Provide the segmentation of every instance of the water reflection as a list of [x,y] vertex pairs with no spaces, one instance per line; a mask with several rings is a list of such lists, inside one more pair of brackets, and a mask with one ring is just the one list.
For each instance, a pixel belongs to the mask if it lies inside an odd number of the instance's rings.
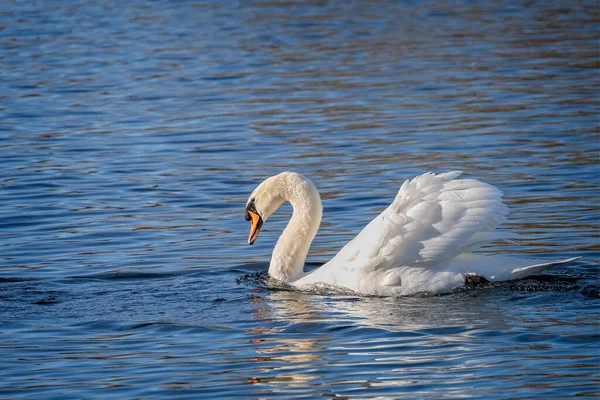
[[507,327],[501,310],[483,293],[472,294],[467,291],[444,295],[434,296],[426,295],[396,298],[327,296],[313,295],[300,292],[274,290],[263,297],[259,296],[253,299],[254,319],[269,321],[285,321],[288,326],[286,332],[293,334],[295,330],[312,329],[320,329],[330,323],[338,325],[348,321],[360,326],[396,332],[414,332],[429,329],[433,327],[450,328],[457,326],[466,326],[470,329],[484,326],[489,329],[503,329]]
[[395,299],[378,298],[326,297],[287,291],[274,291],[253,299],[252,308],[257,322],[271,324],[270,328],[253,329],[247,333],[262,339],[254,339],[258,375],[250,379],[252,383],[271,383],[269,391],[277,392],[277,388],[299,387],[318,384],[324,369],[340,370],[339,383],[353,382],[358,371],[351,372],[360,366],[369,370],[368,364],[374,364],[387,378],[372,385],[380,387],[415,384],[398,379],[409,372],[434,366],[460,369],[461,360],[479,352],[480,342],[509,329],[502,311],[485,295],[474,296],[466,292],[443,296],[414,297]]

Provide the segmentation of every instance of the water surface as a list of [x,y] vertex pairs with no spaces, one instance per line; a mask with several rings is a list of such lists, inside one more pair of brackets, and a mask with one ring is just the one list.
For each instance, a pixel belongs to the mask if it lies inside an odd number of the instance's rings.
[[[599,396],[599,255],[598,18],[598,2],[345,2],[243,1],[239,3],[168,1],[94,2],[14,1],[0,10],[0,396],[13,399],[94,398],[263,398],[267,397],[418,398],[554,398]],[[325,262],[390,203],[403,180],[427,171],[441,172],[454,169],[500,187],[512,212],[503,228],[522,235],[515,243],[497,243],[485,250],[491,253],[534,256],[548,260],[581,256],[572,266],[557,267],[538,279],[465,289],[441,296],[425,295],[394,299],[306,294],[265,288],[263,279],[273,245],[292,209],[286,206],[269,220],[255,246],[246,246],[248,227],[242,212],[249,192],[264,178],[284,170],[298,171],[313,179],[324,200],[324,220],[308,259],[311,269]]]

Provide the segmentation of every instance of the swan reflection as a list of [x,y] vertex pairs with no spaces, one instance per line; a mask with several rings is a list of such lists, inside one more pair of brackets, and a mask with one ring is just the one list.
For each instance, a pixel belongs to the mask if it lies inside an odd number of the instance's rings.
[[434,366],[442,368],[462,368],[462,357],[471,354],[474,348],[486,342],[486,332],[507,329],[504,314],[485,293],[478,291],[476,295],[467,291],[443,296],[426,296],[399,298],[389,298],[338,296],[320,296],[292,291],[263,291],[261,296],[253,297],[254,318],[266,327],[258,331],[247,332],[255,338],[256,374],[249,381],[254,384],[269,384],[257,389],[262,392],[277,392],[284,389],[307,387],[318,383],[327,370],[338,369],[340,374],[339,385],[360,381],[360,376],[375,370],[387,377],[383,380],[372,379],[363,383],[373,386],[399,385],[400,378]]

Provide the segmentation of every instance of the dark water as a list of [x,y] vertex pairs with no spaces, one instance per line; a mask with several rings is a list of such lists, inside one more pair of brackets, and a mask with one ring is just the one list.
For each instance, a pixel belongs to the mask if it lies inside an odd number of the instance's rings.
[[[320,398],[533,398],[600,397],[599,194],[599,10],[597,2],[380,2],[194,2],[143,1],[115,2],[8,1],[0,9],[0,397],[13,399],[130,398]],[[391,201],[403,180],[430,170],[441,172],[456,169],[502,188],[512,214],[504,227],[521,235],[519,243],[494,245],[489,252],[554,259],[582,256],[573,266],[556,268],[538,279],[467,289],[440,296],[423,295],[396,299],[312,295],[264,288],[263,280],[271,249],[291,210],[287,207],[270,219],[256,245],[246,246],[248,227],[242,212],[249,192],[263,179],[282,170],[297,170],[314,180],[324,199],[324,222],[308,258],[313,267],[325,262]]]

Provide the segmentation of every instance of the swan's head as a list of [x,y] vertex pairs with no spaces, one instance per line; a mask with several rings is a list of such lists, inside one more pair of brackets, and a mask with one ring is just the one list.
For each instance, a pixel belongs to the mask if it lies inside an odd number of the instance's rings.
[[246,206],[245,219],[251,223],[250,233],[248,239],[248,244],[252,245],[257,238],[263,224],[273,212],[277,210],[285,200],[282,194],[282,177],[285,173],[270,177],[262,182],[252,193],[249,197]]
[[250,221],[251,225],[248,243],[253,244],[256,239],[263,224],[268,218],[273,213],[286,201],[290,201],[294,209],[294,216],[298,211],[298,216],[302,221],[301,225],[306,232],[312,232],[314,238],[321,220],[322,208],[320,197],[316,188],[311,181],[302,175],[294,172],[284,172],[266,179],[250,195],[246,204],[246,220]]

